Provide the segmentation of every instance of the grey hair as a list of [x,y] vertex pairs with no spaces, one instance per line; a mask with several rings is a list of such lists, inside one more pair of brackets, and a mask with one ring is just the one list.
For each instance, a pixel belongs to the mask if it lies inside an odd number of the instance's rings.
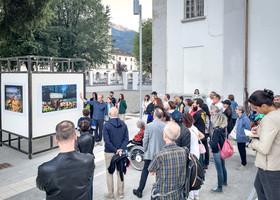
[[156,108],[154,113],[157,118],[160,119],[162,118],[164,113],[163,112],[160,108]]
[[143,121],[139,119],[136,124],[138,128],[139,127],[141,129],[142,129],[146,126],[145,125],[144,121]]
[[275,95],[274,98],[280,98],[280,95]]
[[164,132],[167,137],[172,141],[176,141],[176,140],[180,135],[180,127],[177,123],[173,122],[169,122],[165,125],[164,130]]
[[240,105],[239,105],[235,108],[238,110],[242,112],[242,114],[245,113],[245,107]]
[[227,119],[227,117],[223,114],[219,113],[215,115],[214,119],[215,127],[218,127],[223,128],[227,127],[228,124]]
[[73,140],[75,135],[75,127],[73,123],[73,122],[66,120],[64,121],[63,121],[58,124],[57,123],[56,130],[56,136],[57,140],[61,142],[64,141]]
[[213,105],[210,107],[212,111],[213,108],[215,111],[215,113],[218,113],[220,109],[216,106],[214,105]]

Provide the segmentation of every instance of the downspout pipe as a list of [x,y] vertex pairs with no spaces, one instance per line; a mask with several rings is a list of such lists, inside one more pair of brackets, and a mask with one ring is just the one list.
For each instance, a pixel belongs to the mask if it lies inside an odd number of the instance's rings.
[[248,18],[249,4],[249,0],[246,0],[245,9],[245,60],[244,77],[244,98],[245,102],[247,102],[249,94],[248,93],[248,24],[249,16]]

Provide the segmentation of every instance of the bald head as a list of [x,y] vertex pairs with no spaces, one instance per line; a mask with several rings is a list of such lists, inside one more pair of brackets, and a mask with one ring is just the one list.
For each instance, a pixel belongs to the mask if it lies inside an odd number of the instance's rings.
[[174,122],[168,122],[164,128],[164,133],[168,139],[174,142],[179,136],[180,134],[180,128],[178,124]]
[[113,117],[117,117],[118,115],[118,109],[115,107],[111,107],[113,108],[110,108],[109,112],[109,116],[112,118]]

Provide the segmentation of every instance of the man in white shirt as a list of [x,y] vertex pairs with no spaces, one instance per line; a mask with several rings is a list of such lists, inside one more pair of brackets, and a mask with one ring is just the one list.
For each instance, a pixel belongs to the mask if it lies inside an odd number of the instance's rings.
[[223,105],[220,100],[221,98],[222,97],[218,94],[215,94],[213,100],[213,104],[219,108],[219,113],[223,113]]
[[209,112],[211,110],[211,106],[213,103],[213,99],[216,93],[217,92],[212,91],[207,99],[206,98],[206,103],[209,109]]
[[170,95],[169,94],[165,94],[164,99],[164,104],[163,102],[164,106],[164,109],[167,109],[168,103],[170,99]]

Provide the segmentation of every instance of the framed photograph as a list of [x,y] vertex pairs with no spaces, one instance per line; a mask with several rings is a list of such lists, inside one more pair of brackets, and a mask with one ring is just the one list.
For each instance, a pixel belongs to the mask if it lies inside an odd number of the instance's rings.
[[5,97],[5,110],[8,111],[18,113],[23,113],[23,86],[21,85],[4,85],[5,94],[4,99]]
[[42,94],[42,104],[41,110],[43,114],[52,112],[63,111],[77,108],[77,85],[75,84],[65,84],[61,85],[43,85],[41,86]]

